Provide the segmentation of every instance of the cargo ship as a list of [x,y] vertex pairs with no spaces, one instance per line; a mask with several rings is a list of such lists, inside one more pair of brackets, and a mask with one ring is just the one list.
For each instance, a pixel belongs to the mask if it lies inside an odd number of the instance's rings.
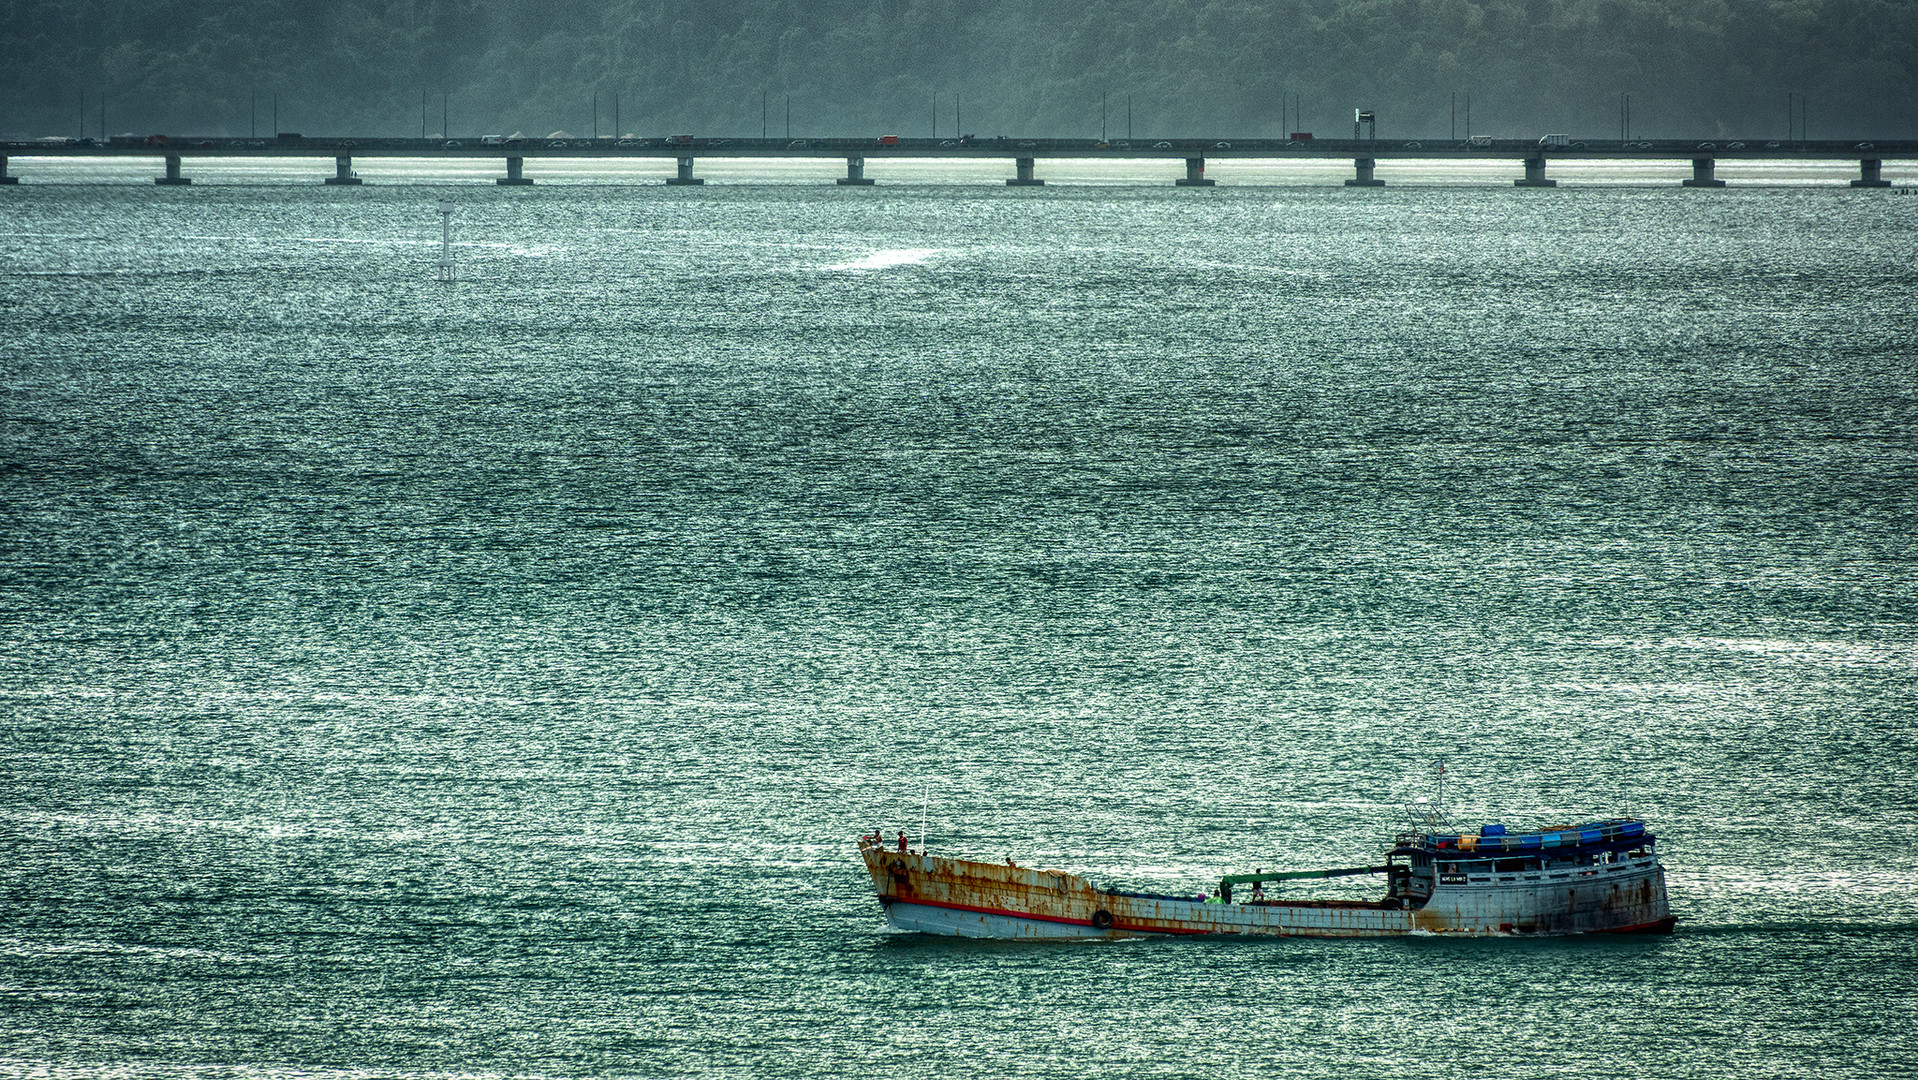
[[[1017,939],[1110,938],[1205,934],[1348,937],[1424,934],[1469,936],[1671,932],[1676,921],[1670,912],[1656,838],[1639,819],[1619,818],[1548,830],[1510,831],[1500,824],[1485,824],[1474,833],[1434,828],[1400,833],[1377,866],[1229,874],[1204,895],[1166,895],[1101,887],[1074,873],[934,855],[876,834],[860,838],[859,848],[888,922],[895,930],[965,937]],[[1275,895],[1298,882],[1365,875],[1384,877],[1384,894],[1375,900],[1290,898]]]

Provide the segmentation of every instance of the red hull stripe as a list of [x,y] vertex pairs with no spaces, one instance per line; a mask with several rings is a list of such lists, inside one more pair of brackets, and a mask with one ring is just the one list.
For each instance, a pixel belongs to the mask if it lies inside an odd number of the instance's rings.
[[[957,910],[1031,921],[1086,926],[1092,926],[1091,920],[1059,917],[988,907],[938,901],[920,898],[895,898],[895,902],[953,910]],[[1593,933],[1669,933],[1673,928],[1677,919],[1669,917],[1630,926],[1609,928],[1586,932]],[[1121,923],[1116,921],[1109,930],[1174,935],[1196,935],[1231,932],[1200,929],[1164,928]]]
[[[1091,920],[1058,917],[986,907],[916,898],[895,898],[895,902],[931,907],[972,912],[1031,921],[1086,926],[1092,926]],[[1115,922],[1109,930],[1165,934],[1203,934],[1216,932],[1202,929],[1167,929]]]

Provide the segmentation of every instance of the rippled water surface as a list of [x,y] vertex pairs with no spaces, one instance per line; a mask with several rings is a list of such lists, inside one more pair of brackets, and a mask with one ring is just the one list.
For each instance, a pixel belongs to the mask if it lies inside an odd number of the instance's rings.
[[[794,184],[477,186],[26,184],[0,193],[0,703],[0,1075],[209,1076],[1909,1076],[1918,978],[1918,418],[1918,200],[1815,184],[1698,192],[1654,183],[1518,191],[1497,183],[1349,191],[1328,180],[1194,191],[1116,182],[1031,189],[886,180],[870,190]],[[1179,941],[1041,946],[887,935],[852,847],[860,831],[928,826],[933,850],[1079,870],[1104,883],[1184,891],[1250,866],[1310,868],[1374,860],[1440,758],[1462,822],[1643,815],[1666,844],[1677,934],[1626,940]],[[437,282],[441,197],[455,200],[456,282]]]

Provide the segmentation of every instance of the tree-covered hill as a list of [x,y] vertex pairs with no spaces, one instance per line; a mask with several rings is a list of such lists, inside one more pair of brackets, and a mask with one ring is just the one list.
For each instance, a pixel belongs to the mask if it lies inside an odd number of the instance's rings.
[[450,134],[588,132],[612,133],[616,98],[621,131],[749,135],[785,133],[789,99],[793,134],[952,134],[955,123],[980,134],[1087,135],[1108,132],[1156,133],[1267,137],[1289,128],[1344,133],[1356,106],[1377,109],[1384,137],[1436,137],[1463,130],[1468,95],[1474,132],[1519,138],[1548,130],[1616,137],[1622,96],[1629,93],[1633,133],[1666,137],[1785,136],[1788,99],[1802,102],[1812,138],[1918,136],[1918,0],[1105,0],[618,0],[565,4],[541,0],[0,0],[0,135],[79,134],[99,134],[102,95],[109,131],[239,134],[278,127],[313,134],[415,135],[440,132],[443,106]]

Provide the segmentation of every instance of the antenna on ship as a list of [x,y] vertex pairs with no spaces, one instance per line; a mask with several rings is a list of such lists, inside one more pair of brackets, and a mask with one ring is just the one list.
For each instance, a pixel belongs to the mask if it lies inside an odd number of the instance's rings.
[[928,853],[926,837],[929,819],[930,780],[925,783],[924,803],[922,805],[921,854],[924,855]]
[[450,247],[450,220],[455,208],[451,201],[441,201],[438,205],[438,211],[442,217],[443,232],[442,237],[442,250],[439,265],[439,279],[444,282],[451,282],[454,277],[454,267]]
[[1437,763],[1437,785],[1436,796],[1419,796],[1413,799],[1408,811],[1414,828],[1430,831],[1450,826],[1444,803],[1444,782],[1445,770],[1442,760]]

